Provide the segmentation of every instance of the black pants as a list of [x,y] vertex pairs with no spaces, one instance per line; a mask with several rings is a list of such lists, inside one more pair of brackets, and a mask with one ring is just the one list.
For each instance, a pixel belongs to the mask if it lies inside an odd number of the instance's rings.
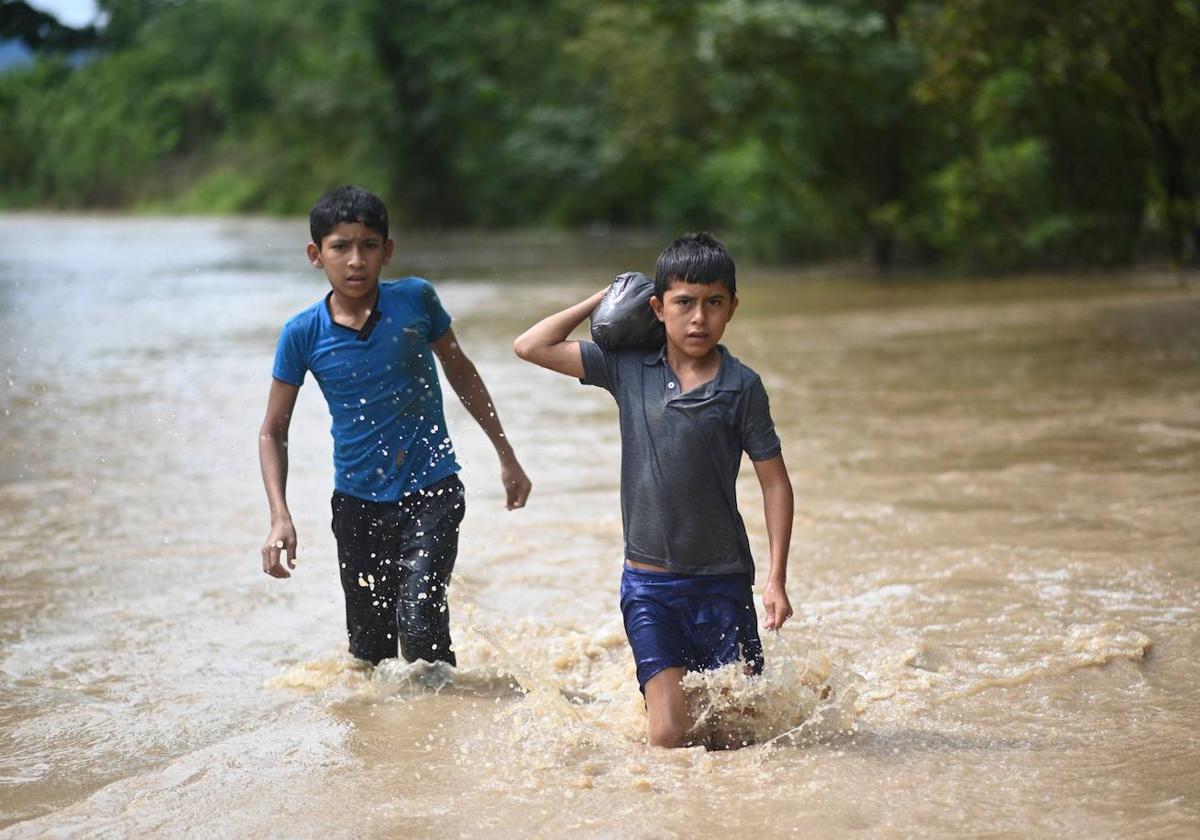
[[373,502],[335,492],[332,499],[332,529],[337,541],[341,581],[345,597],[349,651],[355,657],[377,663],[382,659],[396,657],[398,650],[408,662],[420,659],[456,664],[449,629],[447,590],[457,553],[460,524],[465,514],[464,489],[456,474],[396,502]]

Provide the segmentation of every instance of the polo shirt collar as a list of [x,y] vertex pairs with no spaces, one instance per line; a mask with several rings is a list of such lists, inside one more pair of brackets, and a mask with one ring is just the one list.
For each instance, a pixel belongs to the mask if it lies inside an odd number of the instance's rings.
[[[736,391],[741,390],[740,362],[722,345],[718,343],[717,348],[721,356],[721,364],[717,374],[713,379],[701,386],[695,391],[695,395],[705,395],[720,391]],[[666,344],[657,351],[648,351],[643,358],[642,363],[647,366],[656,366],[661,364],[664,368],[668,367],[666,357]]]
[[664,342],[664,345],[656,351],[646,351],[642,361],[645,366],[653,366],[661,363],[665,364],[666,360],[666,346]]

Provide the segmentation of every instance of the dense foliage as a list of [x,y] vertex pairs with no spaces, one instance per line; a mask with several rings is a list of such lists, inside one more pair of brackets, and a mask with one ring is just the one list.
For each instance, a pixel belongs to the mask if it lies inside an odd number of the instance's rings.
[[304,212],[319,191],[348,181],[383,193],[400,223],[410,225],[647,225],[718,228],[745,249],[778,259],[868,255],[882,266],[914,261],[993,269],[1046,264],[1118,264],[1155,252],[1193,263],[1200,257],[1200,0],[1038,0],[953,0],[307,0],[100,0],[107,17],[94,59],[76,69],[46,44],[36,65],[0,74],[0,203],[8,206],[107,207],[196,212]]

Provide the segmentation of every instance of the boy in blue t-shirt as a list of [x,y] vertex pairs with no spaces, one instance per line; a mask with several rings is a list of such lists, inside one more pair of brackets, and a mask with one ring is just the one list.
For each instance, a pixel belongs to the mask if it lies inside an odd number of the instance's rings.
[[618,404],[622,446],[621,499],[625,560],[621,584],[621,610],[647,708],[649,744],[677,747],[688,743],[690,725],[681,679],[688,670],[707,670],[742,659],[751,674],[762,670],[762,650],[751,590],[754,568],[744,524],[736,506],[735,485],[743,451],[751,458],[762,489],[771,560],[763,601],[767,629],[778,629],[793,613],[784,587],[793,515],[793,494],[761,379],[718,343],[738,305],[734,262],[720,242],[705,233],[685,235],[666,248],[657,260],[652,309],[665,328],[666,344],[661,350],[610,350],[589,342],[570,341],[567,336],[598,306],[605,290],[534,325],[514,342],[514,351],[525,360],[609,390]]
[[393,254],[385,205],[376,195],[349,185],[322,196],[310,211],[309,261],[329,279],[331,292],[286,323],[278,341],[266,415],[259,434],[260,463],[271,512],[271,530],[261,551],[263,572],[284,579],[295,566],[297,536],[286,501],[287,439],[293,409],[306,372],[311,371],[329,405],[334,443],[335,490],[332,501],[332,527],[337,541],[350,654],[373,663],[393,656],[457,664],[450,636],[446,591],[457,555],[458,529],[465,511],[463,488],[444,416],[441,390],[433,356],[440,360],[448,383],[496,447],[509,510],[523,507],[532,487],[506,438],[484,382],[459,345],[434,288],[427,280],[415,277],[380,284],[379,276]]

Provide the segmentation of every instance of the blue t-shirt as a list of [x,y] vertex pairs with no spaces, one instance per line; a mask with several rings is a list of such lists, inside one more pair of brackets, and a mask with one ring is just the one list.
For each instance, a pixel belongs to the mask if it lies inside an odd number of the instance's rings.
[[336,491],[365,500],[394,501],[460,470],[444,419],[442,394],[430,344],[444,334],[452,322],[432,286],[426,279],[411,277],[379,284],[378,304],[360,331],[333,322],[326,297],[292,318],[284,325],[277,345],[273,378],[299,387],[309,370],[314,374],[331,413]]

